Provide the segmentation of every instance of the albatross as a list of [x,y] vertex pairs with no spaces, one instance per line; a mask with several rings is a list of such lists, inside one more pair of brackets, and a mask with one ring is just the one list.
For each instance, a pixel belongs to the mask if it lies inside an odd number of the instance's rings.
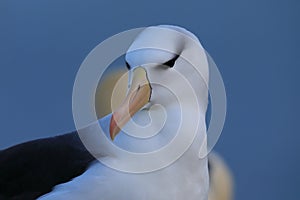
[[[181,143],[190,143],[187,149],[173,162],[159,169],[143,173],[129,173],[111,168],[102,162],[96,161],[83,146],[75,132],[52,140],[47,139],[22,144],[0,152],[1,165],[4,164],[4,169],[11,174],[0,174],[0,184],[7,189],[0,189],[0,198],[11,197],[22,199],[36,197],[40,200],[57,200],[61,199],[80,200],[115,200],[119,199],[132,200],[162,200],[169,199],[180,200],[184,199],[195,200],[203,200],[208,198],[209,183],[208,162],[207,157],[199,157],[199,151],[206,151],[206,127],[205,118],[208,101],[208,66],[204,50],[198,38],[192,33],[181,27],[166,25],[149,27],[140,33],[129,48],[125,56],[125,61],[129,71],[129,87],[126,98],[121,105],[110,114],[98,120],[99,125],[111,142],[127,151],[141,153],[151,152],[162,148],[176,137],[182,114],[180,111],[184,112],[186,124],[179,134],[188,135],[197,122],[197,129],[192,141],[188,141],[183,137]],[[149,119],[149,115],[159,113],[156,119],[161,119],[161,105],[167,117],[163,125],[150,121],[151,127],[143,126],[145,133],[134,133],[144,135],[139,138],[134,135],[130,135],[131,131],[136,132],[134,124]],[[100,151],[95,157],[99,160],[103,159],[116,165],[127,159],[106,149],[100,145],[97,150]],[[25,162],[23,173],[11,177],[13,169],[5,162],[17,161],[22,166]],[[36,186],[40,184],[41,190],[36,192],[34,188],[21,181],[24,174],[30,179],[41,183],[30,183]],[[183,88],[182,82],[179,81],[178,72],[188,81],[188,85],[195,91],[192,96],[188,88]],[[45,168],[46,159],[42,155],[47,156],[48,150],[52,151],[49,158],[53,166],[51,173]],[[38,167],[42,167],[47,179],[33,177],[34,172],[31,168],[41,171]],[[28,158],[32,154],[34,163],[19,157],[27,153]],[[159,130],[159,133],[147,137],[148,131]],[[165,155],[157,158],[157,162],[166,159]],[[43,187],[44,181],[49,179],[48,187]],[[12,195],[14,192],[24,196],[25,198]],[[197,100],[197,109],[193,103],[195,96]],[[10,181],[20,185],[9,186]],[[33,156],[37,155],[41,160],[42,164]],[[195,68],[200,69],[201,73],[196,73]],[[59,159],[58,163],[54,161],[57,155]],[[60,144],[56,139],[64,141]],[[66,147],[68,152],[62,153]],[[149,163],[139,163],[144,166]],[[56,148],[56,144],[63,149]],[[25,170],[32,172],[26,174]],[[24,187],[29,193],[24,192]],[[173,91],[167,91],[171,87]],[[128,159],[128,165],[132,164]],[[184,107],[185,111],[179,110]],[[162,81],[164,85],[158,84]],[[55,186],[51,192],[51,187]],[[23,150],[21,154],[17,153]],[[20,166],[16,164],[13,167]]]

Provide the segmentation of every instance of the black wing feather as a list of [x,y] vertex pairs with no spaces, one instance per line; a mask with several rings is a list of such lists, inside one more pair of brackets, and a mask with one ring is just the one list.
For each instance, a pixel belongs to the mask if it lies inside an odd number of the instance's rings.
[[85,148],[80,140],[77,131],[64,135],[43,139],[36,140],[20,144],[0,151],[0,200],[5,199],[19,199],[26,200],[35,199],[42,195],[50,192],[55,185],[66,182],[83,173],[94,158]]

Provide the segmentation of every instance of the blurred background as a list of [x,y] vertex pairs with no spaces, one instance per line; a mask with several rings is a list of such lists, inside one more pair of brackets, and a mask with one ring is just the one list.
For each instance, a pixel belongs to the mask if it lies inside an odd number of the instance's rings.
[[224,80],[227,93],[228,107],[227,117],[224,129],[215,149],[225,159],[232,171],[235,183],[235,200],[298,200],[300,196],[299,188],[300,182],[300,158],[298,154],[300,149],[299,140],[299,88],[300,46],[299,36],[300,2],[296,0],[251,0],[170,1],[95,1],[61,0],[28,1],[1,0],[0,5],[0,89],[1,93],[0,104],[0,149],[28,140],[61,134],[75,129],[72,116],[72,88],[76,73],[87,54],[97,45],[108,37],[122,31],[132,28],[161,24],[172,24],[184,27],[197,35],[218,66]]

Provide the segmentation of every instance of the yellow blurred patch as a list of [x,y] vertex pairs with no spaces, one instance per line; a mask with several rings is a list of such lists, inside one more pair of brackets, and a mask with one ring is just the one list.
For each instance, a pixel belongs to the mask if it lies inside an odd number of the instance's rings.
[[[105,74],[105,75],[100,81],[98,85],[95,97],[95,106],[97,117],[100,118],[112,112],[112,108],[115,108],[119,106],[122,102],[126,95],[127,90],[128,76],[127,71],[125,70],[117,69]],[[114,91],[114,97],[112,100],[112,95]]]

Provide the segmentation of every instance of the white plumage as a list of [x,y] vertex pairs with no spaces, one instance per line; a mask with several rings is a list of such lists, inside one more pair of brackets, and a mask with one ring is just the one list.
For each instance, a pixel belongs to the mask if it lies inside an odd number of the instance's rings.
[[[188,122],[191,126],[199,120],[199,127],[196,137],[187,151],[175,162],[171,165],[157,171],[146,173],[136,174],[120,172],[105,166],[99,162],[94,162],[85,173],[78,177],[67,183],[56,186],[52,192],[41,197],[40,200],[56,200],[60,199],[73,200],[118,200],[122,199],[127,200],[181,200],[185,199],[192,200],[203,200],[208,198],[209,180],[208,176],[207,159],[200,159],[199,154],[200,146],[205,151],[202,144],[206,144],[206,133],[205,116],[208,98],[208,91],[207,87],[208,77],[208,66],[204,50],[196,37],[191,33],[179,27],[171,26],[161,26],[157,27],[150,27],[144,30],[137,38],[129,49],[126,56],[127,62],[131,65],[133,69],[138,66],[142,66],[146,69],[148,78],[150,83],[163,79],[167,86],[163,86],[151,83],[152,93],[150,101],[151,105],[158,104],[163,106],[167,114],[168,118],[165,125],[159,134],[153,137],[148,141],[143,141],[130,137],[121,131],[113,142],[124,149],[136,152],[145,152],[154,150],[158,147],[163,147],[175,134],[178,127],[178,120],[180,120],[180,113],[177,112],[178,108],[178,104],[172,93],[168,93],[165,88],[175,88],[177,92],[176,95],[180,96],[182,100],[181,104],[187,109],[183,112],[189,112]],[[175,70],[180,73],[189,80],[198,100],[200,113],[193,107],[191,107],[191,98],[186,88],[182,88],[180,81],[174,79],[175,74]],[[171,59],[176,54],[180,55],[172,69],[168,69],[156,66]],[[105,132],[109,134],[110,115],[98,120]],[[99,151],[103,150],[108,155],[104,158],[113,162],[118,163],[118,155],[110,156],[108,150],[100,146]],[[147,116],[149,111],[146,109],[142,109],[133,116],[137,121]],[[200,69],[201,75],[197,74],[192,67],[187,67],[187,64],[186,59],[194,66]],[[153,106],[150,112],[154,112],[160,108]],[[177,34],[171,34],[166,30],[175,30]],[[185,132],[193,131],[186,128]],[[144,166],[148,163],[140,163]],[[138,51],[141,47],[143,50]],[[195,117],[198,112],[199,116]],[[157,157],[158,160],[163,158]],[[152,126],[156,126],[155,122]]]

